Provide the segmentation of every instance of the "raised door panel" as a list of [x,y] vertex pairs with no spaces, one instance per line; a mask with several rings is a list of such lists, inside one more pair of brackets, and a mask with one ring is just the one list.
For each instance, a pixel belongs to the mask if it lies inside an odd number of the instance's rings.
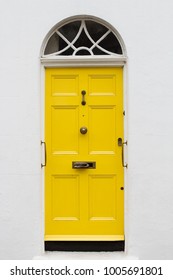
[[66,176],[60,175],[54,175],[56,176],[52,176],[52,183],[51,187],[52,199],[51,203],[52,209],[52,219],[55,221],[72,221],[79,220],[80,218],[80,209],[79,188],[79,180],[78,176],[64,175]]
[[[116,83],[115,82],[115,75],[111,74],[103,74],[99,73],[101,74],[90,74],[89,77],[89,92],[90,96],[114,96],[115,94]],[[106,70],[105,71],[106,73]]]
[[65,97],[69,96],[69,97],[78,95],[78,89],[79,79],[78,75],[51,75],[51,92],[52,96],[56,97],[56,96],[60,97],[67,96]]
[[101,105],[99,106],[90,106],[89,109],[89,133],[90,131],[89,138],[89,153],[92,154],[115,154],[115,149],[116,145],[115,141],[116,129],[115,125],[116,117],[116,107],[114,106]]
[[89,193],[88,197],[89,207],[89,219],[93,221],[113,221],[116,219],[117,213],[116,205],[117,195],[117,191],[116,176],[114,175],[105,175],[101,174],[103,175],[91,175],[89,179]]
[[52,106],[51,123],[52,123],[51,128],[52,149],[52,153],[55,154],[78,154],[78,106],[60,106],[56,105],[58,106]]

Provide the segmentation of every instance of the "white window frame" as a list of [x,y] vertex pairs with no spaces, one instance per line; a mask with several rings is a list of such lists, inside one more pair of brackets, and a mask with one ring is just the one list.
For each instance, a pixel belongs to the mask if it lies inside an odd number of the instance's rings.
[[[55,64],[56,63],[61,65],[61,62],[64,66],[65,65],[69,63],[70,65],[75,63],[78,64],[87,63],[94,64],[92,63],[99,64],[99,60],[103,66],[103,62],[110,65],[114,64],[120,64],[124,65],[126,63],[127,59],[126,50],[125,45],[122,38],[116,29],[111,25],[105,21],[99,18],[91,16],[83,15],[79,16],[71,17],[62,21],[54,26],[48,33],[45,38],[42,45],[40,55],[40,59],[41,63],[45,65],[51,63]],[[56,32],[58,33],[58,29],[62,26],[69,23],[77,20],[83,22],[87,20],[91,20],[103,25],[108,29],[108,34],[112,31],[115,36],[120,44],[120,45],[122,49],[122,55],[116,54],[111,53],[110,51],[108,55],[99,55],[77,56],[73,55],[69,56],[55,55],[54,54],[46,55],[44,53],[48,42],[51,36]],[[82,23],[81,27],[84,28],[83,23]],[[80,32],[79,31],[78,37],[80,36]],[[98,40],[97,44],[100,41]],[[93,43],[94,45],[94,40]]]

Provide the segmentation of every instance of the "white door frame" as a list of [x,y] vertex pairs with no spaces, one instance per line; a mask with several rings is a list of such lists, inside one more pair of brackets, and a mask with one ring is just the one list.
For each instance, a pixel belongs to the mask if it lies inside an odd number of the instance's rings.
[[[128,138],[127,131],[127,125],[128,127],[127,120],[127,65],[126,61],[118,61],[109,59],[105,59],[101,58],[93,59],[79,58],[81,59],[72,58],[74,59],[61,59],[56,61],[44,60],[41,61],[41,74],[40,78],[41,86],[41,137],[40,141],[44,141],[45,134],[45,68],[66,68],[85,67],[83,68],[92,67],[123,67],[123,108],[125,112],[124,119],[124,138],[125,142]],[[45,214],[44,209],[44,192],[45,188],[44,175],[44,166],[41,170],[41,187],[42,207],[41,211],[42,215],[41,228],[42,249],[42,253],[44,253],[44,230],[45,226],[44,221]],[[127,191],[126,191],[128,184],[127,172],[127,168],[124,168],[124,187],[125,185],[124,192],[124,228],[126,239],[125,253],[127,251],[128,237],[127,233],[126,224],[126,215],[127,195]],[[41,163],[44,163],[44,153],[42,145],[41,148]],[[127,148],[125,154],[125,159],[127,163]]]
[[[127,86],[128,82],[127,75],[127,58],[125,45],[120,35],[116,29],[108,23],[103,20],[96,17],[86,15],[72,17],[65,19],[61,22],[55,25],[48,33],[43,41],[40,54],[40,63],[41,61],[40,70],[40,82],[41,104],[41,128],[40,141],[44,141],[45,133],[45,68],[74,68],[85,67],[83,68],[92,67],[123,67],[123,108],[125,112],[124,119],[124,141],[128,140],[127,139]],[[57,28],[65,23],[69,22],[76,19],[77,20],[85,19],[84,20],[88,19],[96,21],[104,25],[113,30],[121,45],[123,51],[123,55],[112,55],[72,56],[44,56],[45,47],[50,37]],[[44,166],[41,170],[41,189],[42,203],[42,207],[41,211],[42,215],[41,227],[42,253],[44,253],[44,219],[45,215],[44,210]],[[125,188],[124,197],[124,228],[126,239],[126,244],[128,244],[128,238],[126,224],[126,216],[127,194],[127,168],[124,168],[124,184]],[[41,146],[41,162],[44,163],[44,155],[43,146]],[[125,151],[125,159],[127,162],[127,151]],[[125,253],[128,250],[127,245],[125,247]]]

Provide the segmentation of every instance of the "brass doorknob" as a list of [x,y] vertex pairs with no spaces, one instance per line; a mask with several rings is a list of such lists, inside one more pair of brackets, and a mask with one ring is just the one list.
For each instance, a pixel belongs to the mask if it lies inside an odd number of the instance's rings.
[[81,135],[82,134],[86,134],[87,132],[87,128],[85,127],[81,127],[80,130]]

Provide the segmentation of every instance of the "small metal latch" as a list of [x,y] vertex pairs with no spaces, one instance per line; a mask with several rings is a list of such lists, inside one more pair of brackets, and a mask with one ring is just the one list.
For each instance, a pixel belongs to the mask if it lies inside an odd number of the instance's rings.
[[118,146],[122,146],[123,144],[122,138],[118,138]]

